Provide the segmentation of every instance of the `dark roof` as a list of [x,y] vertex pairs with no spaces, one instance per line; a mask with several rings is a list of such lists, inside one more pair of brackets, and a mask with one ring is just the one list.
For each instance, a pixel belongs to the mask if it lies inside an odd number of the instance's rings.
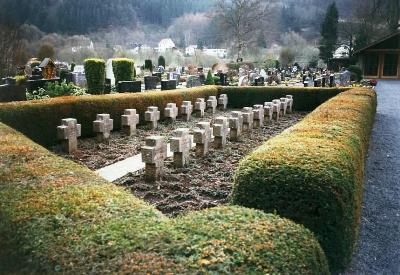
[[368,49],[381,43],[398,35],[400,35],[400,30],[399,30],[395,32],[386,36],[385,36],[378,40],[374,42],[359,50],[355,51],[354,55],[355,54],[358,54],[363,51]]
[[51,58],[47,58],[43,59],[43,60],[39,66],[41,68],[43,68],[51,64],[52,65],[55,67],[55,64]]

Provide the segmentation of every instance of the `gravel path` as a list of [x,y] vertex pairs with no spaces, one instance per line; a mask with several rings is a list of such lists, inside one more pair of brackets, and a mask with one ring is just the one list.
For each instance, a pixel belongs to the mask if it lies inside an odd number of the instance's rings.
[[358,245],[351,264],[346,274],[400,274],[400,81],[380,81],[377,87],[378,97],[378,107],[375,125],[373,130],[366,170],[364,193],[364,201]]

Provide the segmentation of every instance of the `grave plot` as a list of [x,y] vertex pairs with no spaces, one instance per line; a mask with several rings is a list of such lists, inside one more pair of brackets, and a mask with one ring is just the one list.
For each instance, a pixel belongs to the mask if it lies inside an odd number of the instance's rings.
[[[204,112],[204,117],[199,117],[199,115],[193,113],[189,121],[183,116],[176,117],[176,115],[172,115],[173,119],[169,118],[158,122],[156,129],[152,129],[151,121],[148,125],[141,125],[136,128],[135,134],[127,135],[127,130],[111,132],[110,137],[106,140],[96,137],[79,139],[78,144],[78,149],[74,151],[69,155],[62,152],[62,145],[54,146],[51,150],[62,156],[84,165],[93,170],[96,170],[139,154],[141,147],[145,145],[145,138],[154,135],[158,135],[170,138],[174,130],[180,128],[187,128],[194,129],[197,122],[206,121],[211,122],[213,118],[220,116],[229,116],[229,113],[234,110],[216,110],[215,114],[211,114],[211,110],[208,112]],[[167,108],[174,106],[165,106]],[[188,105],[182,105],[186,107]],[[165,110],[159,110],[162,112]]]
[[[182,153],[186,147],[180,147],[175,150],[178,158],[174,162],[174,157],[166,158],[162,166],[162,174],[160,179],[156,181],[146,181],[146,171],[134,172],[114,182],[117,184],[130,189],[135,195],[156,206],[159,210],[168,215],[175,216],[189,211],[207,208],[227,203],[232,189],[233,176],[240,160],[267,140],[303,119],[307,113],[295,112],[282,117],[277,121],[268,122],[262,128],[257,128],[257,125],[252,125],[252,129],[237,127],[239,118],[235,116],[237,112],[249,111],[251,110],[238,110],[216,111],[214,118],[214,141],[210,143],[208,153],[195,147],[191,150],[188,158],[183,159],[187,166],[180,169],[177,160],[182,161]],[[175,129],[175,138],[185,136],[182,130],[177,128],[192,128],[200,119],[195,119],[189,124],[181,122],[165,125],[158,131],[146,132],[147,136],[153,135],[163,136],[168,140]],[[194,132],[194,142],[201,140],[202,132],[206,137],[205,126],[200,124]],[[223,137],[227,126],[232,128],[227,142]],[[211,115],[207,112],[203,121],[210,121]],[[231,117],[226,121],[220,116]],[[238,141],[230,141],[231,139],[235,140],[239,132]],[[258,115],[258,110],[254,109],[254,114]]]

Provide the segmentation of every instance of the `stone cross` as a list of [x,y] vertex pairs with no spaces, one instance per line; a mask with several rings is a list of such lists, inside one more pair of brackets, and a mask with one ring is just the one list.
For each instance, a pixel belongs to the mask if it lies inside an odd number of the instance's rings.
[[264,125],[264,106],[262,105],[254,105],[253,113],[253,117],[254,121],[253,124],[253,128],[262,128]]
[[151,136],[145,139],[146,144],[141,149],[142,156],[142,160],[145,164],[145,180],[149,182],[153,182],[158,180],[163,176],[164,161],[167,156],[167,145],[163,136]]
[[238,141],[241,135],[242,130],[243,126],[243,119],[242,112],[238,111],[233,111],[235,112],[231,112],[231,117],[229,118],[230,138],[231,141]]
[[289,106],[288,108],[290,113],[294,112],[293,111],[293,102],[294,104],[293,96],[291,95],[286,95],[286,97],[288,100],[288,106]]
[[96,120],[93,123],[93,131],[98,134],[97,135],[98,140],[101,141],[109,139],[110,135],[110,133],[113,129],[113,119],[111,119],[109,114],[97,114]]
[[81,124],[77,124],[77,120],[72,118],[67,118],[69,119],[62,119],[61,124],[62,125],[57,127],[57,133],[58,139],[60,139],[62,143],[62,147],[64,151],[65,152],[69,154],[70,154],[77,150],[77,144],[78,146],[77,138],[81,136]]
[[158,111],[158,107],[152,106],[150,106],[145,113],[145,120],[151,129],[155,130],[156,128],[157,130],[158,122],[160,119],[160,111]]
[[207,109],[211,109],[212,114],[215,114],[217,105],[218,104],[217,100],[215,96],[210,96],[208,100],[207,101]]
[[264,105],[264,113],[265,117],[268,121],[272,121],[273,117],[273,103],[271,102],[265,102]]
[[212,130],[209,122],[200,122],[196,124],[196,127],[193,132],[194,132],[194,141],[196,144],[196,156],[201,157],[203,157],[207,155],[209,150],[209,143],[211,142],[212,136]]
[[225,117],[217,117],[214,122],[213,128],[214,138],[214,144],[215,148],[223,148],[226,146],[227,138],[229,130],[228,123],[228,119]]
[[136,112],[136,109],[125,109],[124,111],[124,115],[121,116],[121,126],[123,131],[126,135],[130,136],[136,133],[136,127],[139,122],[139,116]]
[[227,108],[228,102],[228,98],[226,94],[221,94],[218,100],[218,106],[220,106],[222,110],[226,110]]
[[250,107],[246,107],[242,109],[243,123],[243,131],[247,131],[252,132],[253,124],[253,118],[254,120],[253,113],[253,109]]
[[178,109],[175,103],[168,103],[165,109],[164,110],[164,116],[169,119],[173,122],[175,121],[177,116],[178,116]]
[[196,102],[195,103],[194,110],[198,113],[200,117],[204,117],[206,107],[206,103],[204,98],[197,98]]
[[286,115],[287,110],[288,106],[288,100],[285,96],[285,98],[280,98],[281,104],[281,108],[283,111],[283,115]]
[[190,135],[189,134],[189,129],[187,128],[180,128],[172,132],[172,137],[170,142],[171,146],[171,150],[174,154],[174,163],[175,167],[180,168],[182,168],[186,166],[189,162],[189,153],[192,146],[192,140]]
[[281,106],[281,101],[279,100],[273,100],[272,104],[273,108],[273,113],[276,114],[276,121],[278,121],[280,116]]
[[183,101],[182,104],[181,108],[180,106],[180,111],[183,116],[184,120],[188,122],[189,120],[190,122],[192,111],[193,113],[193,106],[191,102],[192,101]]

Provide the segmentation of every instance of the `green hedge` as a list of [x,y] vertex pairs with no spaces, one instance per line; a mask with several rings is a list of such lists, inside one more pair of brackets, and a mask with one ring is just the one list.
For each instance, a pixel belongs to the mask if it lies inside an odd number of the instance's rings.
[[278,99],[287,95],[293,95],[294,99],[294,107],[296,111],[312,111],[327,100],[349,89],[341,88],[325,88],[281,87],[223,87],[221,91],[227,95],[229,99],[229,106],[235,108],[240,108],[244,106],[251,107],[256,104],[262,104],[265,102],[269,102],[275,99]]
[[88,90],[89,94],[104,94],[105,74],[106,64],[104,60],[100,59],[86,59],[84,63],[85,74],[87,82]]
[[[234,188],[232,197],[234,204],[276,213],[283,217],[291,219],[296,222],[302,224],[315,233],[329,260],[331,271],[336,272],[344,269],[350,261],[358,233],[362,200],[364,163],[368,148],[368,143],[374,119],[376,108],[376,95],[373,90],[360,88],[345,92],[333,98],[318,108],[298,124],[276,137],[268,141],[254,152],[241,161],[235,176]],[[296,107],[300,104],[295,100]]]
[[310,231],[290,221],[259,211],[232,206],[219,207],[194,213],[175,219],[169,219],[122,188],[106,182],[89,170],[70,161],[56,156],[0,122],[0,155],[1,161],[0,178],[0,272],[7,274],[89,274],[117,273],[132,274],[192,274],[196,273],[277,274],[328,274],[327,262],[322,250]]
[[142,123],[144,119],[144,114],[148,106],[158,106],[161,114],[167,103],[174,102],[179,106],[184,100],[190,100],[194,104],[197,98],[218,95],[218,88],[210,86],[191,89],[183,89],[171,91],[153,92],[146,93],[118,94],[95,96],[73,97],[62,97],[54,99],[24,102],[19,102],[0,104],[0,121],[12,127],[26,135],[34,141],[46,146],[52,145],[57,142],[56,127],[61,124],[61,119],[71,117],[77,119],[82,126],[82,136],[85,137],[93,136],[93,122],[96,118],[96,114],[109,113],[114,120],[114,129],[119,130],[124,109],[135,108],[140,116]]
[[119,81],[131,81],[134,79],[135,71],[134,64],[134,60],[125,58],[118,58],[112,60],[113,73],[114,73],[115,81],[116,85]]

